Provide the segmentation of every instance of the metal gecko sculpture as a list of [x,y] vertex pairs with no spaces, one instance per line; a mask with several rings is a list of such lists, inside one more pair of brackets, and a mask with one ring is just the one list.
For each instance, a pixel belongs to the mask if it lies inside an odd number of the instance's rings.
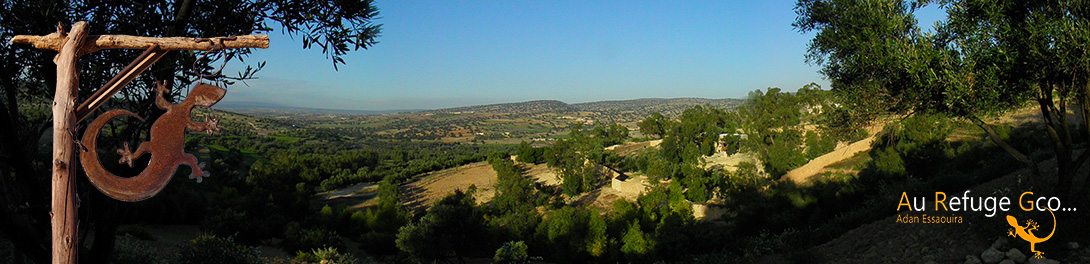
[[122,156],[117,162],[133,166],[133,161],[145,154],[151,154],[148,166],[139,175],[132,177],[120,177],[109,172],[100,163],[97,151],[97,137],[107,122],[119,116],[130,116],[142,119],[130,111],[119,109],[109,111],[96,118],[88,127],[82,139],[84,148],[80,155],[81,162],[91,183],[105,194],[115,199],[133,202],[150,198],[162,190],[181,164],[190,166],[192,171],[189,177],[200,182],[203,177],[207,177],[208,173],[203,170],[204,163],[199,163],[194,155],[184,152],[184,137],[187,130],[211,134],[221,132],[217,126],[219,119],[206,117],[205,122],[194,122],[191,118],[191,110],[196,106],[211,107],[224,97],[226,89],[201,83],[197,84],[183,101],[177,104],[170,104],[163,95],[170,91],[163,82],[157,84],[155,106],[167,111],[153,123],[150,132],[150,140],[140,144],[135,151],[131,151],[127,142],[116,152]]

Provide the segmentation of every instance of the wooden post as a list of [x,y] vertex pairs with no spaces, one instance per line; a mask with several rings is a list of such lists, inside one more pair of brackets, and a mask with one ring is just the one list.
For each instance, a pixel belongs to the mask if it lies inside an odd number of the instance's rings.
[[[77,149],[74,142],[75,112],[77,105],[78,80],[79,74],[78,55],[88,34],[88,26],[86,22],[79,22],[73,25],[59,53],[53,60],[57,65],[57,78],[55,96],[53,107],[53,149],[51,219],[52,243],[52,260],[53,264],[70,263],[77,263],[77,241],[76,236],[78,223],[77,216],[76,188],[75,183]],[[62,31],[63,27],[57,30]]]

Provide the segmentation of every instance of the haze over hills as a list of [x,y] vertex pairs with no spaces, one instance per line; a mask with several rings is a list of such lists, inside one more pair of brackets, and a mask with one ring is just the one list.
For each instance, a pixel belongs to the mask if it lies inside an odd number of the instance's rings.
[[480,105],[438,109],[366,110],[357,110],[314,108],[288,106],[272,103],[250,102],[222,102],[216,108],[235,112],[260,116],[287,114],[322,114],[345,115],[374,115],[408,113],[467,113],[471,112],[484,113],[527,114],[531,115],[549,113],[559,114],[577,112],[590,112],[605,115],[626,115],[645,116],[656,112],[671,117],[675,117],[683,111],[696,105],[709,106],[721,109],[731,109],[741,104],[745,100],[730,98],[718,99],[696,98],[643,98],[628,100],[616,100],[589,102],[571,104],[556,100],[539,100],[520,102]]
[[726,110],[733,109],[745,100],[738,99],[672,98],[645,98],[641,99],[591,102],[570,104],[556,100],[542,100],[460,107],[432,110],[408,110],[372,111],[323,109],[292,107],[273,104],[249,103],[230,103],[216,109],[229,111],[304,127],[309,127],[327,130],[342,134],[389,140],[409,140],[433,142],[478,142],[509,144],[516,144],[522,141],[543,141],[565,136],[574,124],[590,125],[617,124],[625,126],[631,131],[638,130],[636,124],[656,112],[674,119],[686,110],[698,105]]
[[261,102],[220,102],[214,108],[240,113],[261,116],[268,115],[285,114],[289,113],[294,114],[324,114],[347,115],[374,115],[398,113],[403,113],[424,111],[424,109],[381,110],[356,110],[344,109],[314,108],[287,106],[275,103]]

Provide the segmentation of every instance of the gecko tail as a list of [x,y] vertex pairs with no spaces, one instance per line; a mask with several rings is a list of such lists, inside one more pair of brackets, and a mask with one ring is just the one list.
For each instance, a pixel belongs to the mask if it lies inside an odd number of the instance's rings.
[[1051,209],[1049,209],[1045,208],[1050,212],[1050,214],[1052,217],[1053,221],[1052,230],[1049,235],[1043,238],[1041,238],[1043,242],[1044,241],[1049,239],[1054,235],[1056,228],[1056,219],[1054,213]]
[[141,195],[137,192],[124,189],[110,188],[107,186],[112,186],[122,183],[127,183],[135,178],[123,178],[113,174],[106,170],[100,162],[98,157],[97,142],[98,137],[102,130],[109,121],[121,116],[127,116],[134,117],[142,121],[145,121],[136,114],[126,110],[118,109],[105,112],[90,123],[85,131],[81,141],[85,148],[80,154],[80,161],[89,180],[94,186],[108,196],[123,201],[138,201],[151,197]]
[[114,109],[116,110],[111,110],[104,113],[95,119],[86,129],[81,142],[88,148],[84,151],[97,152],[95,148],[97,144],[97,138],[101,131],[109,121],[121,116],[127,116],[134,117],[142,121],[146,121],[144,119],[129,111],[121,109]]

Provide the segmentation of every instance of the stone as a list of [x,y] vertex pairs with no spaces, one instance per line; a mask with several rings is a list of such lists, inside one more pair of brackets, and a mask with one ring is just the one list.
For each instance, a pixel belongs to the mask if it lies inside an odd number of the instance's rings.
[[964,264],[982,264],[981,260],[977,257],[972,255],[966,255]]
[[1016,262],[1010,259],[1005,259],[1002,261],[998,263],[1000,264],[1016,264]]
[[1005,237],[1001,237],[995,241],[991,246],[991,248],[999,250],[1004,250],[1008,249],[1009,245],[1009,240]]
[[928,262],[924,262],[924,264],[939,264],[935,261],[926,261]]
[[1016,248],[1012,248],[1005,254],[1007,258],[1011,259],[1012,260],[1017,263],[1023,263],[1027,260],[1027,256],[1020,251],[1020,250]]
[[1044,258],[1039,259],[1030,257],[1026,263],[1031,264],[1058,264],[1061,263],[1057,260],[1055,260]]
[[1005,256],[1005,254],[995,248],[990,248],[986,250],[981,254],[981,259],[983,263],[988,264],[995,264],[1001,261]]
[[1066,245],[1067,249],[1073,250],[1077,250],[1079,248],[1079,244],[1076,242],[1068,242]]

